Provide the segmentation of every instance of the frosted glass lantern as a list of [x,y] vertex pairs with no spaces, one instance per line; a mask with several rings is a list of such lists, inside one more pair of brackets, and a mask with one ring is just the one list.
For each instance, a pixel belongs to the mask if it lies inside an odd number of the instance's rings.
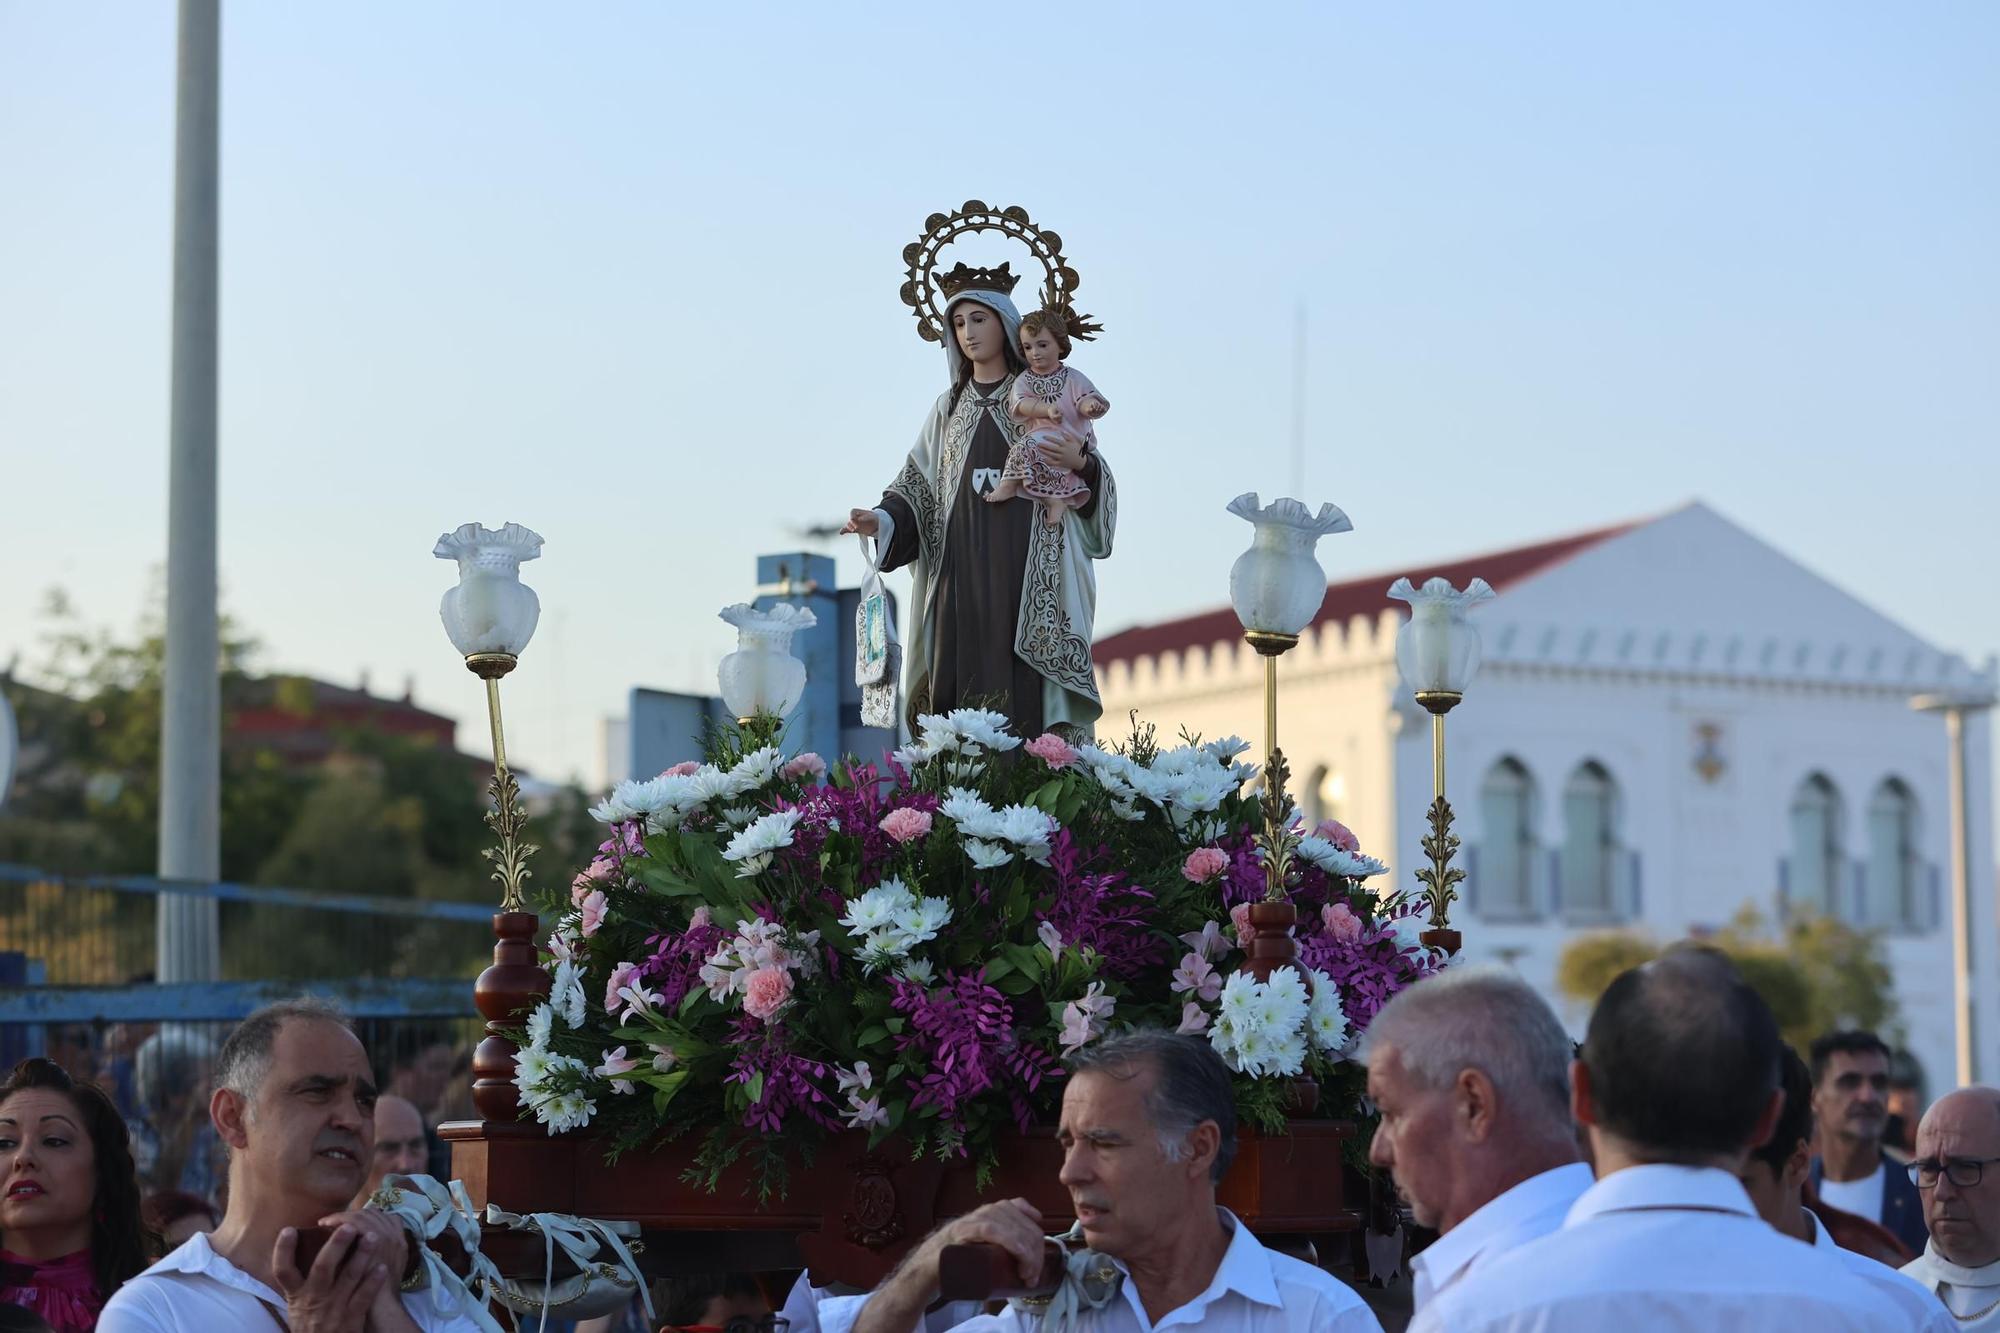
[[723,659],[718,670],[720,693],[731,714],[742,721],[761,716],[783,718],[794,710],[802,697],[807,678],[806,665],[790,652],[793,633],[817,625],[812,610],[783,602],[763,611],[742,603],[722,609],[719,617],[739,630],[738,648]]
[[1297,499],[1282,498],[1263,508],[1256,493],[1245,493],[1228,504],[1228,511],[1254,524],[1252,545],[1235,561],[1230,574],[1230,600],[1246,632],[1295,639],[1310,623],[1324,600],[1328,581],[1314,554],[1318,539],[1326,534],[1351,531],[1352,523],[1334,504],[1323,504],[1316,515]]
[[1478,633],[1467,618],[1466,611],[1496,595],[1484,580],[1476,577],[1460,592],[1445,578],[1432,578],[1417,589],[1408,578],[1400,578],[1388,589],[1388,597],[1409,603],[1412,617],[1397,633],[1396,656],[1402,675],[1421,703],[1430,698],[1455,702],[1462,696],[1481,663],[1481,648]]
[[441,620],[454,647],[468,659],[481,656],[518,657],[530,641],[539,621],[539,599],[532,589],[520,582],[520,563],[540,557],[543,538],[533,531],[511,521],[496,531],[472,522],[440,537],[433,551],[437,557],[457,561],[460,583],[445,593],[440,606]]

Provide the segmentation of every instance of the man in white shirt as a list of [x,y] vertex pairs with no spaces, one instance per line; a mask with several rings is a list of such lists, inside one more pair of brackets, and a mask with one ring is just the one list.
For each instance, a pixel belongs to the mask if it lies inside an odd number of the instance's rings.
[[[196,1236],[117,1291],[99,1317],[98,1333],[219,1333],[225,1329],[319,1333],[478,1333],[478,1325],[464,1313],[441,1309],[433,1291],[398,1291],[410,1252],[402,1223],[385,1213],[348,1208],[372,1159],[375,1090],[366,1053],[338,1009],[323,1001],[303,999],[266,1006],[239,1023],[219,1055],[210,1118],[231,1153],[227,1212],[215,1233]],[[317,1226],[334,1227],[333,1237],[310,1265],[298,1264],[299,1231]]]
[[1820,1157],[1812,1165],[1811,1183],[1822,1203],[1885,1226],[1912,1254],[1922,1253],[1927,1238],[1922,1204],[1901,1163],[1885,1151],[1891,1059],[1890,1047],[1871,1031],[1841,1030],[1815,1038],[1810,1053],[1815,1118],[1820,1128]]
[[2000,1330],[2000,1169],[2000,1089],[1978,1086],[1957,1090],[1935,1102],[1919,1124],[1916,1159],[1907,1167],[1921,1195],[1931,1238],[1924,1253],[1901,1270],[1937,1294],[1964,1330]]
[[[1229,1071],[1205,1040],[1160,1032],[1136,1032],[1096,1042],[1073,1059],[1063,1101],[1059,1138],[1065,1153],[1060,1179],[1071,1195],[1085,1242],[1117,1275],[1103,1305],[1085,1305],[1068,1324],[1071,1333],[1137,1333],[1198,1326],[1253,1333],[1381,1333],[1377,1320],[1351,1289],[1315,1267],[1264,1248],[1235,1217],[1215,1204],[1215,1188],[1235,1151],[1235,1115]],[[1017,1199],[989,1205],[945,1225],[920,1244],[866,1302],[855,1333],[910,1333],[937,1294],[939,1256],[948,1244],[986,1241],[1012,1253],[1027,1285],[1033,1285],[1044,1261],[1043,1220],[1028,1201]],[[1041,1312],[1016,1306],[999,1315],[981,1315],[958,1326],[960,1330],[1023,1333],[1044,1327]],[[833,1328],[830,1305],[822,1305],[821,1329]]]
[[1804,1187],[1808,1176],[1814,1135],[1812,1080],[1805,1064],[1788,1045],[1781,1051],[1783,1106],[1770,1139],[1748,1156],[1740,1178],[1760,1217],[1780,1233],[1832,1254],[1856,1274],[1895,1300],[1919,1325],[1943,1333],[1954,1325],[1934,1293],[1912,1279],[1867,1256],[1838,1246],[1824,1224],[1804,1204]]
[[1580,1161],[1569,1106],[1570,1039],[1546,1002],[1511,969],[1488,965],[1452,967],[1399,993],[1381,1010],[1368,1029],[1363,1057],[1368,1067],[1368,1093],[1381,1118],[1369,1152],[1372,1163],[1390,1172],[1419,1223],[1443,1234],[1412,1262],[1417,1308],[1482,1264],[1559,1227],[1573,1202],[1592,1184],[1591,1170]]
[[1614,980],[1592,1014],[1581,1059],[1572,1065],[1572,1114],[1589,1132],[1598,1180],[1571,1208],[1563,1227],[1466,1276],[1417,1313],[1412,1333],[1644,1333],[1651,1330],[1751,1333],[1795,1328],[1824,1333],[1881,1333],[1925,1327],[1887,1295],[1851,1273],[1842,1261],[1775,1232],[1758,1217],[1738,1178],[1750,1148],[1769,1138],[1783,1101],[1778,1085],[1780,1039],[1769,1009],[1723,956],[1707,949],[1679,948]]

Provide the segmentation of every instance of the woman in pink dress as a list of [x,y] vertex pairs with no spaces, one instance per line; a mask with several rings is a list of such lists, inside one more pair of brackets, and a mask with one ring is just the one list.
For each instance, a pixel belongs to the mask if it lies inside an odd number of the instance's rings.
[[142,1227],[140,1197],[125,1125],[108,1097],[92,1084],[76,1081],[52,1061],[34,1057],[18,1064],[0,1091],[0,1301],[37,1311],[58,1333],[89,1333],[109,1295],[150,1263],[151,1249]]
[[1018,338],[1027,369],[1016,377],[1007,397],[1008,412],[1028,433],[1010,449],[1000,482],[983,498],[994,504],[1023,494],[1040,501],[1045,523],[1059,523],[1063,508],[1080,509],[1090,500],[1090,488],[1078,474],[1051,461],[1045,448],[1080,441],[1087,459],[1095,450],[1095,437],[1091,422],[1109,412],[1109,403],[1081,372],[1065,365],[1071,347],[1066,310],[1045,308],[1032,312],[1021,321]]

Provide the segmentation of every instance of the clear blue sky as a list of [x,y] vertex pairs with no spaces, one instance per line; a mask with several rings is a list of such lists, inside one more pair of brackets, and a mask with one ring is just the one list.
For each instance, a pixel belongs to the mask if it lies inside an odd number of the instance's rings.
[[[1108,336],[1075,358],[1117,405],[1101,431],[1122,485],[1120,551],[1103,570],[1100,630],[1219,603],[1246,530],[1221,507],[1240,490],[1288,491],[1293,308],[1311,311],[1305,499],[1341,503],[1357,529],[1321,547],[1335,578],[1648,514],[1698,496],[1940,645],[1981,659],[1998,649],[2000,346],[2000,5],[1851,3],[974,7],[236,3],[225,5],[223,124],[222,562],[227,609],[266,643],[265,665],[397,689],[465,720],[464,746],[481,747],[477,686],[450,652],[434,610],[453,570],[428,554],[438,532],[470,519],[525,522],[545,534],[542,630],[509,690],[511,749],[543,773],[594,772],[598,724],[635,684],[702,687],[731,638],[714,609],[749,595],[755,554],[797,545],[789,530],[872,500],[897,466],[943,373],[896,298],[901,250],[928,213],[971,197],[1022,205],[1061,232]],[[41,595],[60,584],[95,622],[129,629],[164,551],[174,7],[0,3],[0,513],[0,659],[34,646]]]

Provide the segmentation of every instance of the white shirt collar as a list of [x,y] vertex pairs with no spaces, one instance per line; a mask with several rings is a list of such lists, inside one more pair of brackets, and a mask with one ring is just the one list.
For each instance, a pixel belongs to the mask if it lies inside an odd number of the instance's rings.
[[[1186,1311],[1198,1318],[1207,1305],[1234,1291],[1252,1303],[1282,1309],[1282,1303],[1270,1262],[1270,1254],[1230,1210],[1217,1206],[1219,1221],[1232,1233],[1230,1243],[1207,1289],[1172,1313]],[[1125,1276],[1123,1294],[1140,1321],[1140,1328],[1154,1327],[1145,1313],[1129,1270],[1123,1262],[1113,1259],[1114,1263]]]
[[208,1277],[253,1296],[281,1307],[285,1305],[285,1298],[266,1284],[246,1273],[215,1252],[206,1233],[196,1233],[190,1239],[155,1263],[139,1276],[182,1274]]
[[1737,1177],[1718,1168],[1649,1164],[1621,1169],[1601,1178],[1574,1203],[1564,1222],[1565,1229],[1585,1224],[1601,1216],[1616,1212],[1662,1210],[1724,1212],[1756,1217],[1755,1208]]
[[1545,1171],[1520,1182],[1485,1203],[1417,1255],[1411,1264],[1421,1275],[1429,1292],[1440,1291],[1480,1258],[1490,1244],[1533,1218],[1535,1214],[1578,1198],[1593,1183],[1590,1168],[1579,1161]]
[[1912,1273],[1927,1284],[1935,1286],[1939,1281],[1956,1287],[2000,1288],[2000,1262],[1977,1268],[1967,1268],[1948,1260],[1937,1250],[1935,1240],[1930,1240],[1921,1255],[1902,1271]]

